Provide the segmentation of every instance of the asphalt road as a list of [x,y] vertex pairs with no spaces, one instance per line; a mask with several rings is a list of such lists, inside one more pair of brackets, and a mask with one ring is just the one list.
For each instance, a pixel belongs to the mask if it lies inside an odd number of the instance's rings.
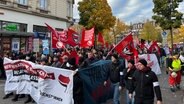
[[[181,90],[179,90],[174,93],[171,92],[169,87],[168,84],[168,76],[163,69],[162,73],[163,74],[158,76],[161,88],[163,101],[163,104],[184,104],[184,76],[182,76]],[[2,99],[4,95],[4,85],[5,81],[4,80],[0,80],[0,104],[24,104],[24,101],[27,99],[25,98],[19,99],[19,101],[15,102],[10,101],[12,100],[13,96],[9,98],[4,100],[5,99]],[[121,104],[125,104],[125,94],[123,90],[121,93]],[[107,104],[112,104],[112,100],[110,100],[105,103]],[[28,104],[32,104],[34,103],[30,103]]]

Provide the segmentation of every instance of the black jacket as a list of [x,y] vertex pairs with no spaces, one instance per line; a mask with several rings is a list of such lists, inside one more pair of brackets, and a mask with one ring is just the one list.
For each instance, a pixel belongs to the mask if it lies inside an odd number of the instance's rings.
[[158,100],[162,101],[162,99],[160,87],[158,81],[158,79],[155,73],[153,71],[152,72],[150,68],[147,68],[147,70],[143,72],[143,71],[136,70],[133,75],[133,84],[131,84],[131,90],[130,88],[129,93],[133,93],[134,89],[135,91],[135,98],[137,98],[143,100],[147,100],[154,99],[154,90],[155,92],[157,97],[157,101]]
[[133,83],[132,78],[133,80],[133,75],[136,69],[134,66],[129,72],[127,72],[128,68],[124,69],[123,74],[124,72],[124,78],[125,86],[127,90],[130,90],[130,87]]
[[124,86],[123,74],[123,70],[125,67],[123,63],[122,63],[118,60],[116,63],[112,63],[112,65],[108,72],[108,77],[109,77],[111,82],[114,83],[118,83],[119,82],[121,86]]

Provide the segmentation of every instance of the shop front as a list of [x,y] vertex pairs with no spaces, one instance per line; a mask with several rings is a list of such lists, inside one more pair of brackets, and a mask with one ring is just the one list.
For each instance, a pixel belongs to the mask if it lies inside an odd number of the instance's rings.
[[26,24],[16,23],[5,21],[0,21],[0,28],[1,26],[0,31],[0,52],[4,54],[11,54],[12,52],[19,53],[19,52],[26,53],[30,51],[32,51],[33,45],[32,46],[33,42],[33,33],[28,33],[27,30],[27,26]]

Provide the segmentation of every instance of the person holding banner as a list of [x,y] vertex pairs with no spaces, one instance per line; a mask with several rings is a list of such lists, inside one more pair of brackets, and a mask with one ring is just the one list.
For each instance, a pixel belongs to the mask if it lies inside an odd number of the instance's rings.
[[132,98],[132,95],[135,90],[135,103],[133,104],[154,104],[154,92],[156,93],[157,101],[157,103],[155,104],[161,104],[162,100],[162,97],[160,88],[157,76],[156,75],[152,70],[151,72],[151,68],[147,66],[147,61],[144,59],[140,59],[136,65],[136,66],[138,70],[135,71],[133,75],[133,82],[130,86],[129,95],[130,98]]
[[[111,57],[112,65],[109,71],[108,72],[108,77],[109,77],[114,89],[113,102],[113,104],[120,104],[120,91],[124,85],[123,80],[124,82],[123,77],[123,69],[125,69],[125,65],[121,63],[117,54],[113,54]],[[104,83],[105,87],[106,86],[108,78],[107,78],[105,82]]]
[[50,66],[60,68],[61,66],[61,64],[59,60],[58,56],[54,56],[52,65]]
[[73,75],[74,73],[74,79],[73,90],[73,94],[74,104],[83,104],[84,99],[83,98],[83,83],[81,78],[79,74],[78,72],[77,74],[78,68],[78,66],[76,64],[76,58],[72,57],[74,58],[70,58],[67,63],[68,64],[68,68],[67,69],[74,71]]

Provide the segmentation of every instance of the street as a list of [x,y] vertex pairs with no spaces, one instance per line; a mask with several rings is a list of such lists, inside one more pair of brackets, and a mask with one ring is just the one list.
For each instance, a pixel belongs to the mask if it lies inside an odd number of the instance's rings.
[[[184,81],[184,76],[182,77],[181,90],[179,90],[174,93],[171,92],[169,87],[168,84],[168,80],[167,82],[168,76],[163,69],[162,73],[163,74],[158,76],[162,92],[163,104],[184,104],[184,83],[183,79]],[[16,102],[12,102],[11,99],[14,97],[12,96],[9,98],[4,100],[4,99],[1,98],[4,96],[4,85],[5,81],[4,80],[0,80],[0,95],[1,97],[0,104],[24,104],[24,101],[27,99],[25,98],[18,99],[20,100]],[[121,98],[121,103],[124,104],[125,104],[125,98],[124,91],[122,91]],[[109,100],[106,104],[112,104],[111,102],[113,101]],[[29,104],[31,104],[30,102]]]

